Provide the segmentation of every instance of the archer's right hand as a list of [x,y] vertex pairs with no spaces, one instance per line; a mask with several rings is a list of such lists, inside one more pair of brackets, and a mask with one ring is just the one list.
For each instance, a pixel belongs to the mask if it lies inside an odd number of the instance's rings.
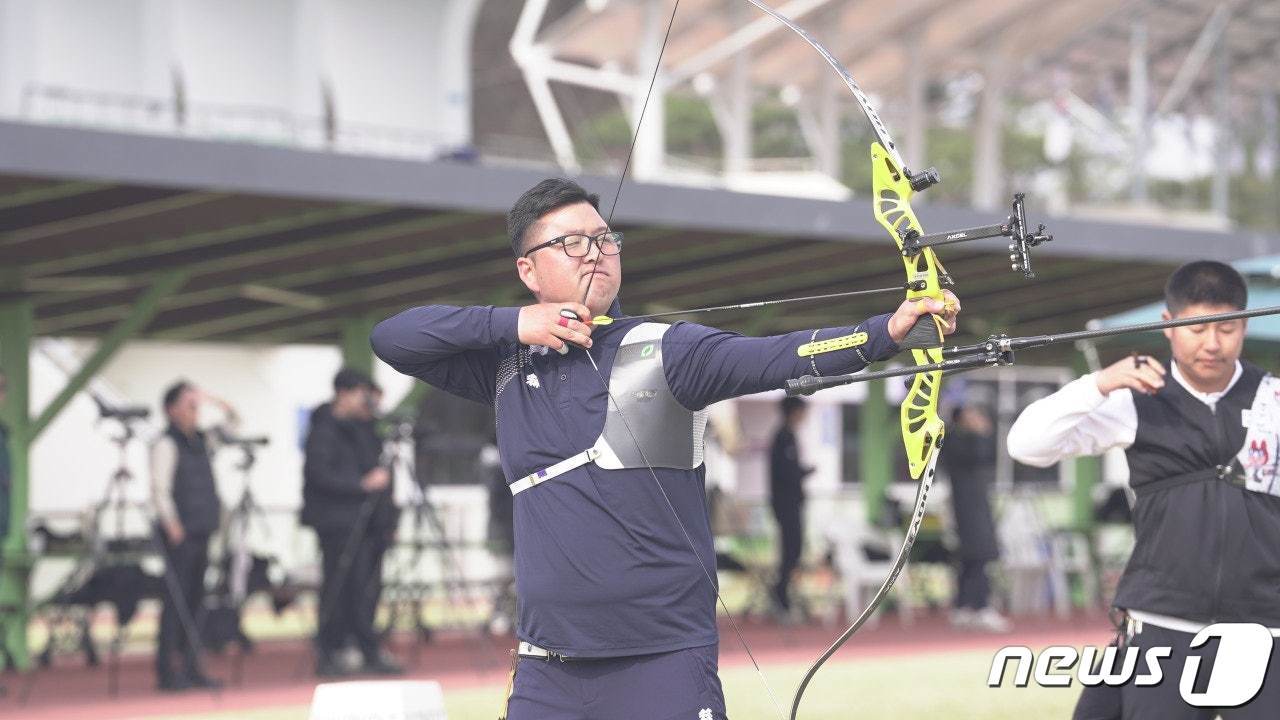
[[185,531],[180,521],[174,520],[163,521],[163,529],[170,544],[176,546],[182,543],[185,538]]
[[1162,388],[1165,384],[1166,369],[1155,358],[1148,356],[1127,357],[1095,373],[1095,380],[1099,391],[1105,396],[1120,388],[1128,388],[1136,392],[1150,395]]
[[564,303],[542,303],[520,307],[518,322],[518,340],[525,345],[543,345],[558,351],[565,347],[566,341],[580,346],[590,348],[592,344],[590,337],[593,325],[562,317],[561,310],[570,310],[580,318],[591,318],[591,312],[586,306],[578,303],[566,302]]
[[379,466],[372,469],[361,478],[360,484],[363,491],[367,493],[371,493],[381,491],[390,484],[391,476],[387,468]]

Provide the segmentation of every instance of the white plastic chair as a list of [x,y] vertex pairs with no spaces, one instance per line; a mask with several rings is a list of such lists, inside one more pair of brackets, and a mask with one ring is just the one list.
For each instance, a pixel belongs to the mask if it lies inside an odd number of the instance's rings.
[[[871,527],[861,513],[854,513],[830,522],[823,533],[831,549],[835,568],[840,578],[836,586],[842,589],[846,617],[850,623],[863,611],[873,594],[883,582],[892,568],[893,560],[902,539],[894,533],[882,532]],[[911,593],[911,579],[908,570],[904,567],[893,588],[897,594],[900,624],[907,625],[913,621],[913,609],[909,600]],[[883,547],[890,557],[884,560],[868,560],[864,548],[868,545]],[[879,609],[866,623],[873,626],[878,623],[880,612]]]

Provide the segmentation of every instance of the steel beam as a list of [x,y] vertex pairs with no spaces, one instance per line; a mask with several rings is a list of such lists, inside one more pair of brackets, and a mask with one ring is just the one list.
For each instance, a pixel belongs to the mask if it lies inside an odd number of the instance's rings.
[[0,209],[7,210],[45,202],[73,197],[109,188],[112,185],[101,183],[79,182],[74,181],[51,184],[7,194],[0,197]]
[[0,235],[0,247],[7,247],[63,234],[180,210],[222,199],[228,196],[218,193],[198,193],[192,192],[128,205],[24,228]]
[[272,234],[385,212],[385,207],[362,204],[341,204],[234,226],[95,250],[87,250],[52,260],[24,264],[23,273],[25,277],[39,277],[134,260],[151,256],[225,244],[252,237]]
[[29,439],[34,440],[85,385],[114,355],[123,345],[145,327],[159,311],[162,300],[178,291],[186,281],[187,273],[175,270],[162,276],[137,300],[130,316],[119,323],[102,338],[95,350],[55,397],[39,414],[31,424]]
[[0,364],[7,376],[7,400],[0,408],[0,418],[8,428],[8,448],[10,460],[9,519],[7,536],[0,541],[0,644],[19,669],[26,670],[30,665],[27,644],[27,623],[29,615],[29,580],[31,561],[27,554],[26,531],[30,476],[29,449],[34,436],[30,428],[29,358],[33,327],[33,304],[28,300],[0,303]]
[[[324,235],[277,247],[239,253],[204,261],[188,269],[190,279],[233,270],[247,270],[262,264],[302,257],[334,247],[345,247],[376,242],[412,233],[433,231],[476,220],[478,216],[449,214],[431,216],[352,232]],[[399,266],[414,256],[440,252],[439,248],[427,247],[402,255],[378,256],[353,264],[272,275],[259,279],[275,288],[287,289],[367,271],[367,267],[374,266],[383,269]],[[41,334],[49,334],[126,317],[131,312],[132,302],[95,307],[42,319],[37,327]],[[248,275],[237,278],[234,283],[188,291],[168,299],[162,307],[166,311],[225,301],[241,295],[244,281],[255,279]]]
[[370,342],[370,335],[378,320],[375,316],[367,314],[343,318],[340,323],[340,347],[343,357],[343,366],[359,371],[372,378],[374,358]]
[[893,467],[892,454],[901,450],[901,441],[896,442],[891,428],[898,427],[891,417],[887,399],[885,380],[867,382],[867,393],[860,407],[859,418],[859,478],[862,482],[863,499],[868,521],[873,527],[877,525],[883,512],[887,490],[893,479]]

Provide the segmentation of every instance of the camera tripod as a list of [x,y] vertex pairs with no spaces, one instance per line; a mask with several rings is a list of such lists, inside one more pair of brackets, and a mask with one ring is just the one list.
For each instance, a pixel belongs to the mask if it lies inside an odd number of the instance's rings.
[[[129,500],[127,493],[135,478],[128,466],[128,450],[137,435],[135,423],[145,420],[149,413],[146,408],[111,408],[94,395],[101,420],[114,420],[120,423],[120,433],[110,438],[118,452],[118,465],[109,478],[102,499],[90,510],[84,536],[86,550],[46,604],[53,609],[49,622],[50,637],[39,661],[46,666],[51,663],[60,624],[74,624],[79,632],[79,642],[90,665],[99,664],[89,631],[89,622],[93,607],[99,600],[112,598],[98,596],[103,590],[93,582],[98,572],[121,566],[126,569],[129,561],[139,564],[145,555],[154,554],[160,557],[164,566],[162,582],[176,602],[176,610],[183,633],[198,659],[203,654],[196,619],[191,615],[172,567],[171,559],[156,527],[145,535],[130,538],[126,534],[126,517],[131,507],[140,509],[140,504]],[[110,645],[108,668],[108,691],[113,696],[118,693],[120,652],[127,635],[127,625],[139,600],[147,595],[140,563],[131,577],[136,581],[129,596],[117,595],[117,632]],[[78,606],[87,608],[77,619],[73,617]],[[112,519],[115,527],[107,530]]]
[[[384,456],[389,462],[394,480],[408,480],[409,497],[404,510],[411,513],[409,539],[398,544],[407,552],[396,559],[388,585],[390,613],[384,632],[393,631],[402,613],[406,612],[413,618],[413,626],[421,642],[430,642],[433,632],[424,622],[424,606],[430,598],[432,586],[442,589],[447,611],[455,617],[464,613],[470,604],[468,592],[469,581],[457,545],[450,539],[439,508],[431,499],[426,484],[417,472],[414,424],[412,419],[405,418],[395,422],[384,446]],[[429,552],[437,552],[439,580],[413,579],[426,565]],[[482,621],[479,635],[489,640]],[[420,644],[413,649],[415,662],[420,651]]]
[[240,439],[223,437],[223,447],[232,447],[241,450],[241,457],[235,466],[242,479],[240,498],[230,510],[220,536],[220,557],[216,566],[218,578],[214,591],[206,600],[204,610],[206,616],[205,637],[212,650],[219,653],[226,644],[236,642],[240,649],[231,660],[231,682],[238,685],[242,677],[244,656],[253,651],[254,645],[241,626],[241,611],[249,595],[261,586],[254,586],[255,558],[248,540],[256,521],[266,538],[270,538],[270,527],[264,511],[254,497],[252,487],[252,470],[256,462],[256,448],[267,444],[266,438]]
[[[118,464],[108,479],[103,495],[83,516],[79,541],[73,545],[78,553],[73,566],[43,606],[47,611],[48,639],[37,661],[47,668],[60,647],[69,649],[73,646],[84,654],[88,666],[98,666],[100,658],[90,632],[92,608],[81,600],[96,572],[121,560],[138,559],[150,549],[144,538],[126,538],[126,517],[131,509],[139,506],[127,497],[134,478],[127,464],[129,446],[137,436],[135,422],[143,420],[146,414],[128,414],[112,411],[99,401],[100,420],[112,419],[120,421],[120,433],[109,438],[117,448]],[[120,621],[118,631],[110,646],[108,671],[109,689],[113,696],[117,688],[118,652],[125,638],[124,623]],[[47,540],[54,535],[44,527],[36,530]]]

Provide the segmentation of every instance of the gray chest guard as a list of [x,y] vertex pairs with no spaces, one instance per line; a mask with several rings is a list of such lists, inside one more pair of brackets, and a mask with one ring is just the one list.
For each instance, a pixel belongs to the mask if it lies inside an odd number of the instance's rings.
[[694,412],[683,407],[674,397],[665,377],[662,353],[662,338],[670,325],[658,323],[642,323],[629,330],[624,337],[615,357],[609,381],[610,401],[602,434],[593,447],[599,454],[595,462],[604,469],[642,468],[649,466],[688,469],[696,468],[703,463],[703,437],[707,421],[706,410]]

